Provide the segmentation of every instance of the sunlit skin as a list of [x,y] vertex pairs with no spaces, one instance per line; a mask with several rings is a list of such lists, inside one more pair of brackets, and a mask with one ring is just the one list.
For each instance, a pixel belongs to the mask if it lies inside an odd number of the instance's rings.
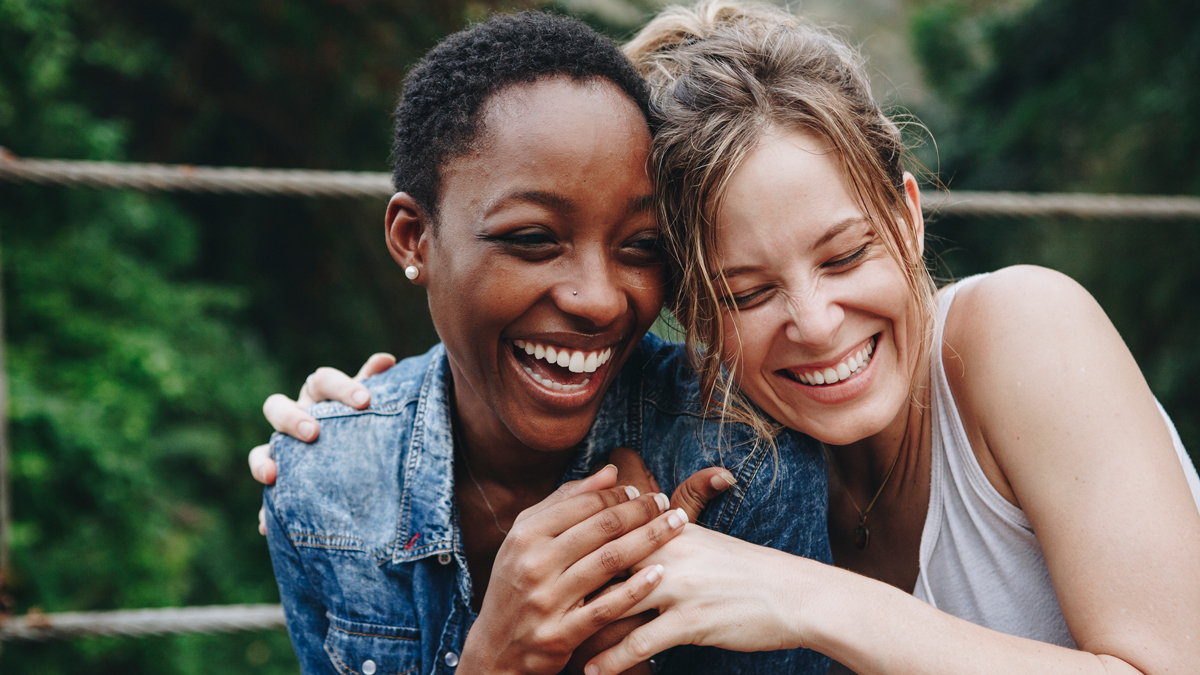
[[[835,567],[742,542],[693,526],[640,564],[664,564],[668,574],[635,611],[657,609],[659,616],[592,661],[588,675],[606,675],[675,644],[693,644],[752,651],[802,646],[820,651],[860,675],[1039,672],[1147,675],[1192,672],[1200,654],[1196,630],[1200,623],[1200,515],[1165,424],[1137,364],[1102,309],[1081,286],[1055,271],[1032,267],[1004,268],[959,289],[944,323],[940,357],[963,430],[985,480],[1000,498],[1021,509],[1035,532],[1063,618],[1078,650],[1020,638],[952,616],[914,597],[923,527],[929,508],[932,442],[929,387],[931,366],[919,343],[925,322],[896,263],[865,224],[837,155],[811,133],[775,129],[766,134],[733,173],[716,219],[718,263],[729,279],[727,358],[739,357],[738,383],[762,409],[788,426],[824,441],[830,450],[829,532]],[[878,343],[867,365],[847,366],[832,385],[797,383],[793,377],[844,362],[870,341]],[[905,177],[909,243],[921,238],[920,192],[911,176]],[[860,512],[876,496],[869,547],[858,551],[852,536]]]
[[[433,321],[451,359],[458,431],[465,456],[506,530],[520,511],[542,500],[557,484],[575,448],[591,427],[605,390],[662,308],[662,268],[656,245],[658,235],[646,162],[651,136],[637,106],[611,83],[552,78],[506,88],[489,100],[482,121],[484,132],[472,152],[443,164],[437,226],[433,228],[404,192],[393,198],[388,211],[388,245],[400,266],[414,265],[421,271],[415,282],[426,287]],[[575,393],[553,392],[532,380],[520,366],[513,340],[540,340],[577,349],[613,348],[614,358],[594,373],[588,386]],[[481,513],[482,530],[463,526],[478,601],[483,595],[493,558],[503,538],[474,487],[458,494],[465,511]]]
[[[717,222],[718,248],[728,284],[726,334],[727,357],[740,359],[735,373],[740,386],[772,417],[827,444],[831,449],[830,539],[837,564],[909,590],[918,575],[919,538],[928,500],[927,432],[919,409],[910,406],[913,377],[921,369],[917,310],[898,263],[888,253],[849,191],[838,157],[824,140],[812,134],[776,129],[767,134],[731,178]],[[842,487],[843,482],[861,507],[866,507],[896,459],[898,475],[887,483],[889,508],[871,513],[874,542],[861,552],[852,543],[858,514]],[[857,376],[829,387],[796,382],[787,374],[818,371],[837,364],[869,343],[874,345],[870,361]],[[919,209],[912,209],[916,238],[923,236]]]
[[[899,266],[889,255],[848,192],[836,156],[823,141],[813,135],[775,131],[767,135],[732,176],[716,225],[722,268],[728,281],[726,344],[739,365],[735,370],[740,386],[775,419],[831,445],[844,445],[873,435],[895,420],[906,402],[914,367],[915,324],[911,319],[912,302]],[[785,371],[808,372],[830,367],[874,338],[877,342],[871,362],[863,373],[837,388],[854,388],[853,395],[834,396],[831,388],[812,387],[789,378]]]

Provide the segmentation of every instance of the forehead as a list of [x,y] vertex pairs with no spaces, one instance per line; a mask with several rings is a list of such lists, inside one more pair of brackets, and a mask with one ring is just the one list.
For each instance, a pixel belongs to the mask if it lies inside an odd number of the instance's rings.
[[862,218],[858,204],[851,195],[839,155],[825,139],[805,131],[774,129],[765,134],[730,177],[717,219],[718,239],[725,260],[762,253],[747,244],[771,240],[771,246],[785,244],[788,251],[806,249],[821,238],[829,227],[852,218]]
[[469,152],[448,161],[442,169],[442,206],[468,201],[480,209],[514,191],[547,192],[568,196],[606,196],[623,201],[629,196],[641,196],[652,191],[646,165],[651,136],[641,110],[615,85],[604,79],[573,80],[565,77],[549,77],[530,83],[507,86],[489,98],[481,115],[479,135]]

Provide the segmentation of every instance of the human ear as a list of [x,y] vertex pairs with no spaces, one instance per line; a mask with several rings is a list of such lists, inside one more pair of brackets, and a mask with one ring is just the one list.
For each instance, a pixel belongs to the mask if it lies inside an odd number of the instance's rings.
[[385,237],[389,251],[396,262],[406,270],[411,267],[416,269],[417,275],[408,277],[416,284],[425,285],[426,280],[425,259],[431,234],[431,222],[420,210],[415,200],[408,193],[398,192],[389,200],[385,220]]
[[911,221],[914,227],[919,256],[923,258],[924,250],[924,227],[923,214],[921,206],[921,193],[915,177],[909,172],[904,172],[903,178],[906,204],[910,214]]

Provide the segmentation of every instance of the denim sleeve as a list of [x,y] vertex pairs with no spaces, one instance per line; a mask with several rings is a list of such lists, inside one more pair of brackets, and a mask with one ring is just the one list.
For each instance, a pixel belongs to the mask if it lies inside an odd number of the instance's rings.
[[264,492],[264,503],[267,541],[286,619],[287,629],[304,675],[338,675],[323,647],[328,627],[326,612],[316,588],[311,583],[302,566],[300,557],[288,537],[279,519],[274,505],[272,489],[268,487]]
[[[780,437],[779,456],[769,452],[757,463],[752,460],[741,475],[748,480],[733,487],[732,492],[719,500],[725,508],[733,508],[724,520],[729,525],[726,533],[740,539],[829,564],[832,562],[827,533],[827,477],[823,454],[814,441],[786,433]],[[800,649],[750,653],[740,653],[705,647],[680,647],[670,651],[663,672],[696,674],[705,673],[739,675],[786,673],[797,675],[825,675],[830,665],[828,657],[813,651]]]

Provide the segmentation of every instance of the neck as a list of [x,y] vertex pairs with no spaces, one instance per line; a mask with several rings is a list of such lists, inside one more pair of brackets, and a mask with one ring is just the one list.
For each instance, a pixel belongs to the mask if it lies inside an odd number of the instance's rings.
[[926,419],[929,405],[929,390],[927,384],[918,387],[915,393],[886,427],[874,435],[844,446],[831,447],[827,457],[835,470],[833,474],[864,510],[887,479],[886,494],[901,490],[921,470],[923,453],[929,450]]
[[451,363],[453,380],[452,403],[452,422],[454,426],[456,449],[468,463],[475,478],[482,483],[492,484],[517,492],[551,492],[567,469],[575,450],[571,448],[554,451],[538,450],[521,442],[487,404],[475,392]]

